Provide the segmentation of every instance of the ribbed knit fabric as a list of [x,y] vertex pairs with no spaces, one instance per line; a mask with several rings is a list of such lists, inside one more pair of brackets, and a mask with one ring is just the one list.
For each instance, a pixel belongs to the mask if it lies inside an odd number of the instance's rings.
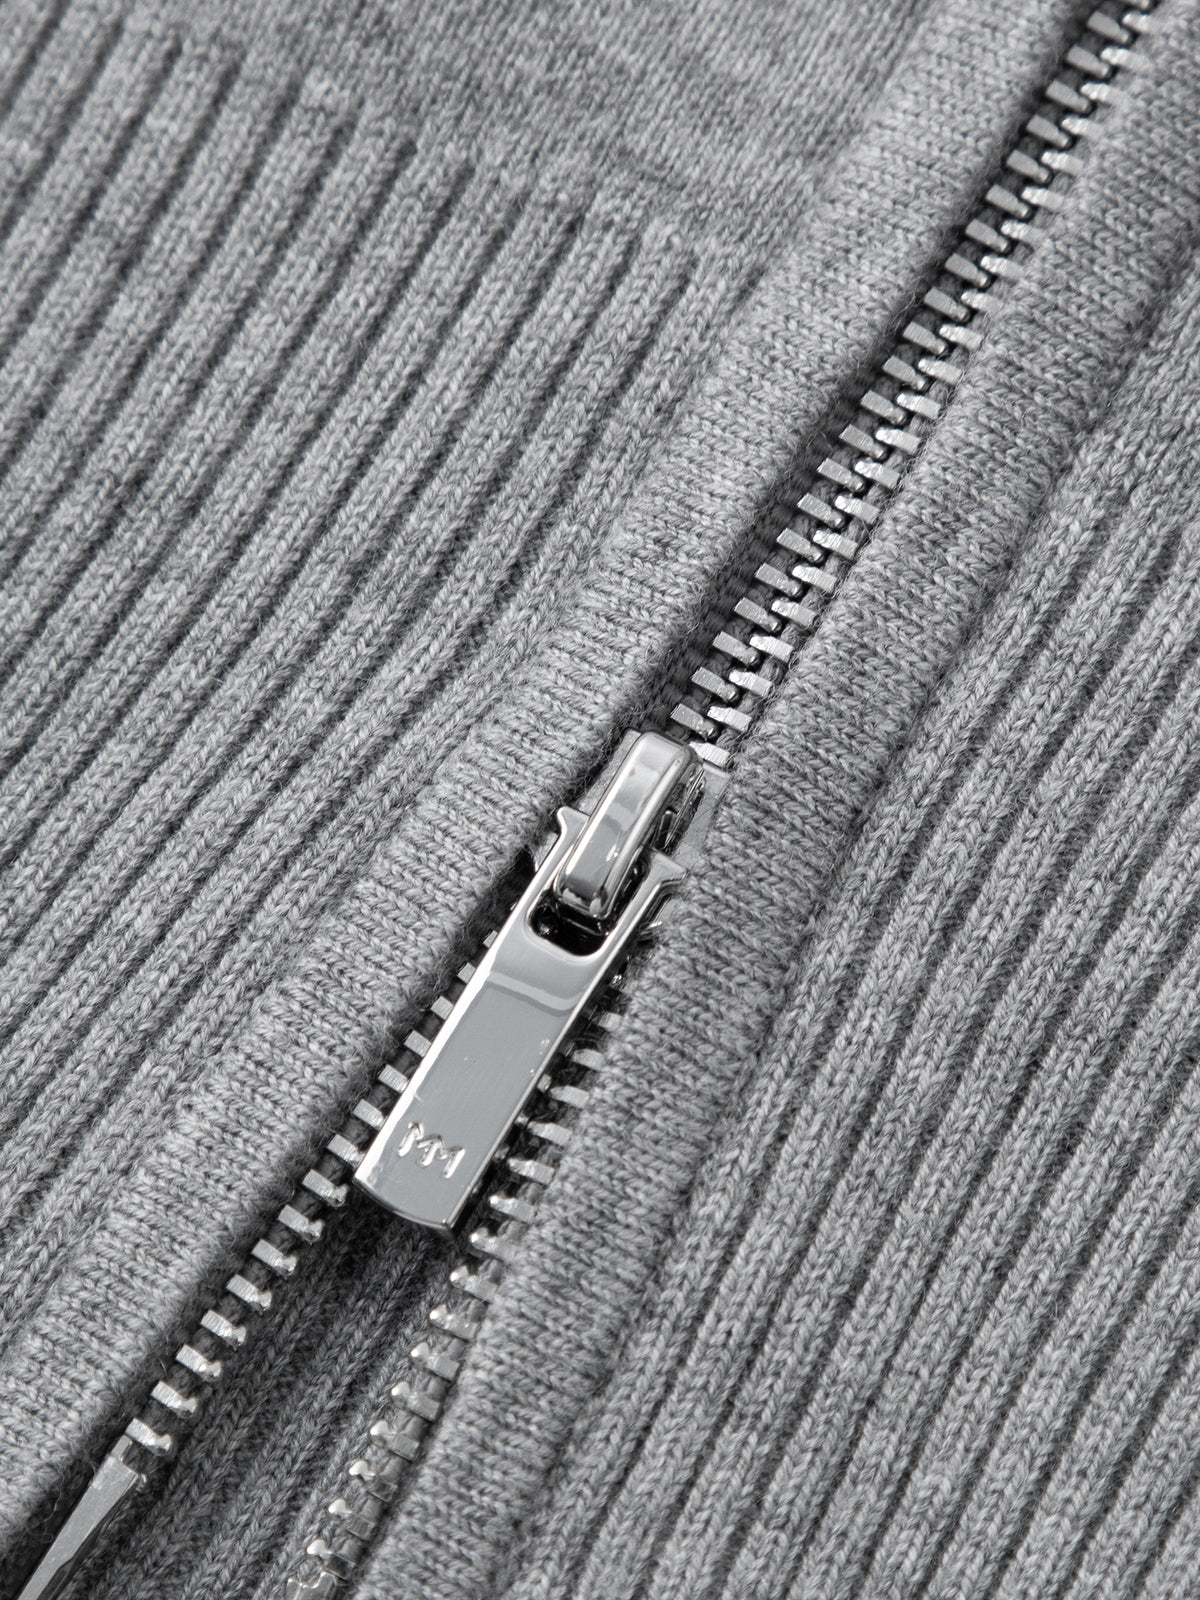
[[[659,696],[751,528],[880,347],[1021,118],[1075,8],[1058,0],[900,7],[845,0],[824,7],[372,8],[11,6],[0,39],[0,694],[4,1088],[0,1112],[0,1594],[13,1595],[58,1502],[109,1442],[201,1304],[487,917],[496,885],[618,733]],[[1200,1587],[1196,1036],[1198,497],[1200,26],[1192,1],[1166,5],[1147,60],[907,484],[749,745],[698,871],[638,971],[609,1067],[360,1590],[372,1600],[511,1597],[1186,1596]],[[279,1595],[446,1273],[449,1251],[356,1204],[192,1437],[164,1492],[73,1592],[116,1598]]]
[[[3,225],[4,833],[3,1371],[0,1375],[0,1524],[5,1549],[32,1551],[60,1493],[70,1493],[182,1331],[477,926],[497,880],[651,690],[707,584],[734,548],[756,490],[724,488],[724,528],[671,507],[654,540],[614,533],[616,517],[708,350],[806,207],[823,170],[868,109],[914,14],[884,5],[813,18],[655,10],[627,17],[442,8],[405,12],[190,6],[9,8],[4,31]],[[167,1556],[175,1582],[266,1437],[284,1453],[249,1485],[246,1584],[275,1553],[289,1509],[267,1481],[301,1499],[332,1448],[316,1420],[387,1377],[364,1334],[355,1359],[333,1341],[305,1360],[280,1329],[191,1451],[175,1493],[197,1472],[202,1504]],[[395,1228],[378,1249],[378,1274],[345,1312],[351,1341],[375,1311],[392,1339],[445,1253]],[[299,1472],[278,1423],[293,1380],[313,1421]]]
[[[1121,380],[1187,258],[1197,225],[1195,15],[1176,13],[1157,45],[1158,78],[1141,83],[915,473],[748,753],[710,849],[710,871],[683,893],[677,921],[640,976],[622,1049],[490,1326],[417,1492],[403,1509],[367,1592],[373,1595],[901,1595],[1138,1593],[1160,1540],[1185,1537],[1196,1450],[1180,1443],[1171,1472],[1156,1482],[1139,1534],[1115,1512],[1102,1564],[1074,1569],[1169,1394],[1184,1417],[1195,1399],[1174,1386],[1189,1353],[1194,1300],[1158,1311],[1162,1360],[1103,1450],[1078,1427],[1109,1415],[1093,1391],[1125,1328],[1086,1285],[1062,1326],[1055,1319],[1111,1218],[1107,1200],[1091,1211],[1077,1188],[1113,1141],[1107,1125],[1079,1144],[1099,1105],[1100,1074],[1073,1098],[1051,1076],[1017,1122],[1040,1056],[1076,1007],[1081,1033],[1055,1071],[1076,1076],[1099,1050],[1122,1051],[1124,1016],[1093,1014],[1114,966],[1139,986],[1160,977],[1193,907],[1177,862],[1163,862],[1159,898],[1123,906],[1165,839],[1131,827],[1127,872],[1095,830],[1125,771],[1149,818],[1165,789],[1147,752],[1168,699],[1088,706],[1132,627],[1190,634],[1178,608],[1194,568],[1168,593],[1161,541],[1180,540],[1194,512],[1185,405],[1195,336],[1185,295],[1135,376]],[[694,1107],[711,1091],[730,1107],[663,1258],[651,1204],[683,1183]],[[1002,1420],[1050,1333],[1079,1363],[1001,1436]],[[1157,1020],[1168,1074],[1190,1066],[1185,974]],[[1071,1199],[1078,1238],[1064,1276],[1038,1279],[1034,1224],[1054,1239]],[[1105,727],[1116,748],[1065,779],[1043,779],[1075,718],[1083,749]],[[1058,1511],[1050,1492],[1056,1453],[1094,1474],[1087,1512]],[[1137,1234],[1116,1233],[1106,1272],[1138,1316]],[[1011,1502],[990,1524],[968,1492],[987,1464]],[[1074,873],[1074,960],[1054,966],[1068,935],[1050,913]],[[1146,1149],[1131,1125],[1111,1181],[1131,1187]],[[1186,712],[1160,738],[1186,766],[1194,745]],[[1183,1213],[1164,1200],[1158,1224],[1186,1260]],[[1118,908],[1150,965],[1109,941]],[[977,1412],[952,1408],[955,1385],[986,1394]],[[1050,511],[1040,506],[1073,455],[1078,464]],[[1021,989],[1010,992],[1038,932],[1044,940]],[[1026,1322],[1026,1343],[1000,1346],[1014,1314]],[[1098,572],[1086,601],[1067,609],[1091,562]],[[942,812],[961,807],[958,838],[941,833]],[[976,1565],[956,1568],[948,1551],[955,1537]],[[1022,1453],[1041,1429],[1044,1441],[1033,1469]],[[1167,953],[1152,955],[1168,904]],[[1002,717],[1023,678],[1024,708]],[[1142,1284],[1162,1260],[1147,1247]],[[1149,1355],[1134,1333],[1126,1361]],[[1109,431],[1087,437],[1110,407]],[[979,641],[954,665],[973,626]]]
[[[707,1158],[671,1246],[598,1395],[584,1409],[503,1591],[515,1595],[1130,1595],[1160,1592],[1154,1557],[1173,1536],[1194,1593],[1200,1528],[1190,1502],[1198,1456],[1196,1248],[1196,797],[1196,362],[1200,354],[1200,284],[1192,274],[1166,313],[1139,260],[1105,242],[1090,263],[1122,322],[1164,316],[1148,349],[1115,397],[1114,351],[1083,275],[1098,236],[1086,191],[1065,249],[1088,319],[1039,327],[1038,305],[1059,264],[1023,292],[872,556],[848,586],[826,640],[754,754],[760,787],[722,845],[749,890],[786,882],[801,944],[782,1017],[742,1066],[726,1126]],[[1025,534],[1019,562],[938,689],[805,927],[803,893],[827,866],[796,833],[810,795],[810,838],[837,818],[813,790],[840,734],[835,715],[861,684],[933,672],[967,583],[938,594],[938,575],[971,562],[980,579],[1034,495],[1025,485],[1057,447],[1051,427],[1028,409],[1032,362],[1067,429],[1069,392],[1107,418],[1075,447],[1075,465]],[[512,1394],[520,1344],[559,1332],[551,1257],[522,1271],[460,1430],[487,1460],[486,1432]],[[719,906],[700,906],[661,979],[694,1014],[697,993],[716,992],[732,939],[707,960],[731,894],[723,883]],[[445,1545],[412,1582],[381,1560],[377,1593],[472,1593],[470,1581],[436,1587],[435,1573],[462,1550]],[[648,1003],[631,1073],[678,1059]],[[1169,260],[1176,257],[1178,204],[1196,220],[1193,177],[1181,196],[1159,188]],[[978,448],[984,418],[1026,445],[1007,460]],[[857,725],[856,755],[892,744],[895,720]],[[603,1285],[615,1268],[608,1235],[583,1267]],[[729,1024],[713,1007],[709,1048],[728,1050]],[[593,1168],[577,1177],[581,1197],[615,1180]],[[914,562],[907,590],[895,559],[907,541]],[[632,1077],[618,1115],[637,1126]],[[1113,219],[1113,187],[1093,193]]]

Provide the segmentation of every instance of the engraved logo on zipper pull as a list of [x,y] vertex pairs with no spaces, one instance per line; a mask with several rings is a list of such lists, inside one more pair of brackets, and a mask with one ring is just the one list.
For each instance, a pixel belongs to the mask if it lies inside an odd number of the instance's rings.
[[397,1147],[397,1156],[403,1157],[414,1151],[419,1152],[421,1166],[430,1167],[436,1162],[442,1162],[442,1178],[450,1179],[466,1153],[464,1146],[448,1147],[439,1135],[427,1135],[421,1122],[409,1122],[406,1132]]
[[654,732],[636,738],[591,815],[565,808],[558,813],[559,837],[485,954],[426,1055],[358,1166],[353,1180],[391,1211],[443,1233],[452,1230],[554,1056],[561,1049],[585,1006],[669,888],[684,875],[684,867],[658,849],[663,831],[693,806],[700,762],[693,750]]

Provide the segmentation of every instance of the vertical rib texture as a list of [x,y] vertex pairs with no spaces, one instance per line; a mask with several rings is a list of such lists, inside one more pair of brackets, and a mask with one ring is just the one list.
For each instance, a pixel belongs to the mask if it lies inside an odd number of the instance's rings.
[[[826,342],[783,415],[769,396],[743,406],[749,376],[779,363],[758,300],[735,328],[738,308],[783,258],[915,27],[921,6],[613,9],[78,4],[6,6],[0,36],[0,1247],[0,1589],[12,1593],[60,1493],[105,1446],[202,1303],[442,977],[520,850],[655,690],[759,499],[795,445],[797,413],[819,414],[893,312],[891,277],[877,264],[849,345]],[[443,1254],[356,1220],[203,1431],[112,1584],[129,1594],[254,1592],[344,1452]],[[892,228],[891,256],[921,259],[917,229]]]
[[[1017,126],[1076,8],[1066,0],[770,6],[116,5],[7,6],[0,46],[0,1592],[13,1595],[45,1524],[152,1380],[183,1330],[488,915],[497,883],[677,664],[756,513],[882,345]],[[1200,758],[1200,280],[1189,261],[1200,218],[1197,6],[1168,1],[1126,104],[1107,115],[1085,171],[914,472],[749,746],[697,871],[638,973],[608,1070],[359,1592],[370,1600],[843,1600],[1192,1595],[1199,1584]],[[278,1595],[447,1269],[445,1249],[354,1206],[193,1438],[164,1495],[76,1589],[101,1600]]]
[[[455,1400],[453,1411],[364,1588],[374,1596],[769,1597],[1130,1596],[1196,1587],[1196,1239],[1196,983],[1200,769],[1195,736],[1200,648],[1194,395],[1200,347],[1200,284],[1187,267],[1200,220],[1195,8],[1167,8],[1147,72],[1097,143],[1068,208],[1008,304],[924,457],[756,736],[714,828],[709,859],[632,989],[624,1034]],[[706,1095],[723,1104],[716,1133],[696,1114]]]

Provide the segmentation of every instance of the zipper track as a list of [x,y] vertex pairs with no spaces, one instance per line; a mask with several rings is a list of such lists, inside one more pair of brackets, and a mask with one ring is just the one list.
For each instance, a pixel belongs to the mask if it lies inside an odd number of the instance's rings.
[[1133,4],[1102,5],[1090,15],[972,218],[966,224],[845,427],[828,442],[811,488],[798,499],[796,519],[778,533],[771,549],[669,717],[707,763],[724,770],[797,651],[810,635],[943,411],[983,336],[981,326],[1006,282],[1018,280],[1043,233],[1038,217],[1062,208],[1067,188],[1084,166],[1080,144],[1096,132],[1095,111],[1123,98],[1113,79],[1145,61],[1133,48],[1157,0],[1133,0]]
[[[724,771],[842,582],[939,418],[984,336],[981,327],[1007,281],[1017,280],[1041,236],[1040,215],[1061,209],[1070,183],[1083,168],[1083,142],[1096,131],[1095,111],[1123,98],[1116,78],[1145,64],[1136,46],[1157,0],[1103,0],[1085,22],[974,215],[964,226],[845,426],[831,439],[791,522],[778,533],[667,719],[673,734],[685,736],[710,769]],[[619,1020],[620,971],[566,1051],[558,1057],[497,1161],[464,1229],[466,1248],[394,1388],[388,1410],[374,1422],[324,1525],[309,1542],[296,1576],[287,1580],[287,1600],[335,1596],[356,1575],[440,1416],[505,1271],[571,1136],[571,1124],[589,1098],[588,1079],[604,1067],[603,1040]],[[348,1199],[354,1170],[407,1084],[409,1070],[423,1057],[475,969],[467,964],[408,1037],[396,1063],[385,1067],[197,1324],[105,1460],[131,1469],[131,1481],[115,1501],[74,1534],[82,1552],[132,1489],[177,1451],[205,1402],[262,1317]],[[58,1541],[19,1599],[50,1600],[76,1568],[80,1555],[52,1568]]]
[[[778,535],[667,719],[712,769],[726,770],[800,647],[813,630],[935,425],[983,338],[981,325],[1007,282],[1018,280],[1042,235],[1038,216],[1061,208],[1066,189],[1084,166],[1079,144],[1095,131],[1094,112],[1122,98],[1114,78],[1142,62],[1134,47],[1157,0],[1134,0],[1134,4],[1100,5],[1087,20],[975,213],[962,230],[845,426],[829,441],[811,487],[797,501],[795,518]],[[443,1409],[468,1350],[570,1134],[570,1116],[587,1101],[586,1087],[558,1080],[562,1064],[589,1072],[604,1068],[599,1038],[618,1015],[609,1008],[591,1021],[583,1043],[561,1058],[545,1090],[570,1108],[564,1124],[527,1123],[524,1133],[550,1142],[527,1162],[507,1156],[508,1172],[524,1180],[515,1191],[501,1182],[468,1224],[466,1244],[481,1265],[464,1260],[450,1274],[447,1296],[430,1310],[428,1332],[410,1354],[411,1369],[391,1388],[392,1407],[371,1426],[362,1455],[350,1464],[345,1492],[329,1505],[329,1524],[306,1546],[307,1572],[287,1583],[287,1600],[329,1599],[354,1577]],[[479,1211],[492,1213],[493,1228],[481,1224]]]
[[[589,1078],[605,1067],[604,1040],[619,1021],[620,974],[609,983],[603,1009],[596,1010],[540,1083],[528,1114],[520,1118],[463,1230],[464,1256],[449,1275],[444,1296],[430,1310],[424,1336],[411,1350],[406,1370],[390,1390],[390,1407],[371,1425],[361,1455],[349,1464],[345,1489],[328,1507],[328,1522],[306,1547],[306,1570],[287,1581],[287,1600],[334,1596],[358,1570],[426,1439],[439,1419],[469,1349],[483,1323],[489,1305],[571,1138],[570,1122],[589,1101]],[[419,1059],[433,1040],[418,1032],[407,1039],[405,1049]]]

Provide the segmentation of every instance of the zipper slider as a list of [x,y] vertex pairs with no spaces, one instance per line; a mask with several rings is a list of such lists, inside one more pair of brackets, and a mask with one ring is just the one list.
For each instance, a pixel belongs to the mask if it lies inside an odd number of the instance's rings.
[[610,975],[632,938],[687,870],[659,847],[677,837],[693,813],[702,786],[700,761],[694,750],[655,732],[636,737],[591,815],[566,807],[557,812],[559,836],[506,920],[411,1080],[357,1167],[354,1182],[389,1210],[446,1235],[452,1230],[554,1056],[558,1053],[602,981]]

